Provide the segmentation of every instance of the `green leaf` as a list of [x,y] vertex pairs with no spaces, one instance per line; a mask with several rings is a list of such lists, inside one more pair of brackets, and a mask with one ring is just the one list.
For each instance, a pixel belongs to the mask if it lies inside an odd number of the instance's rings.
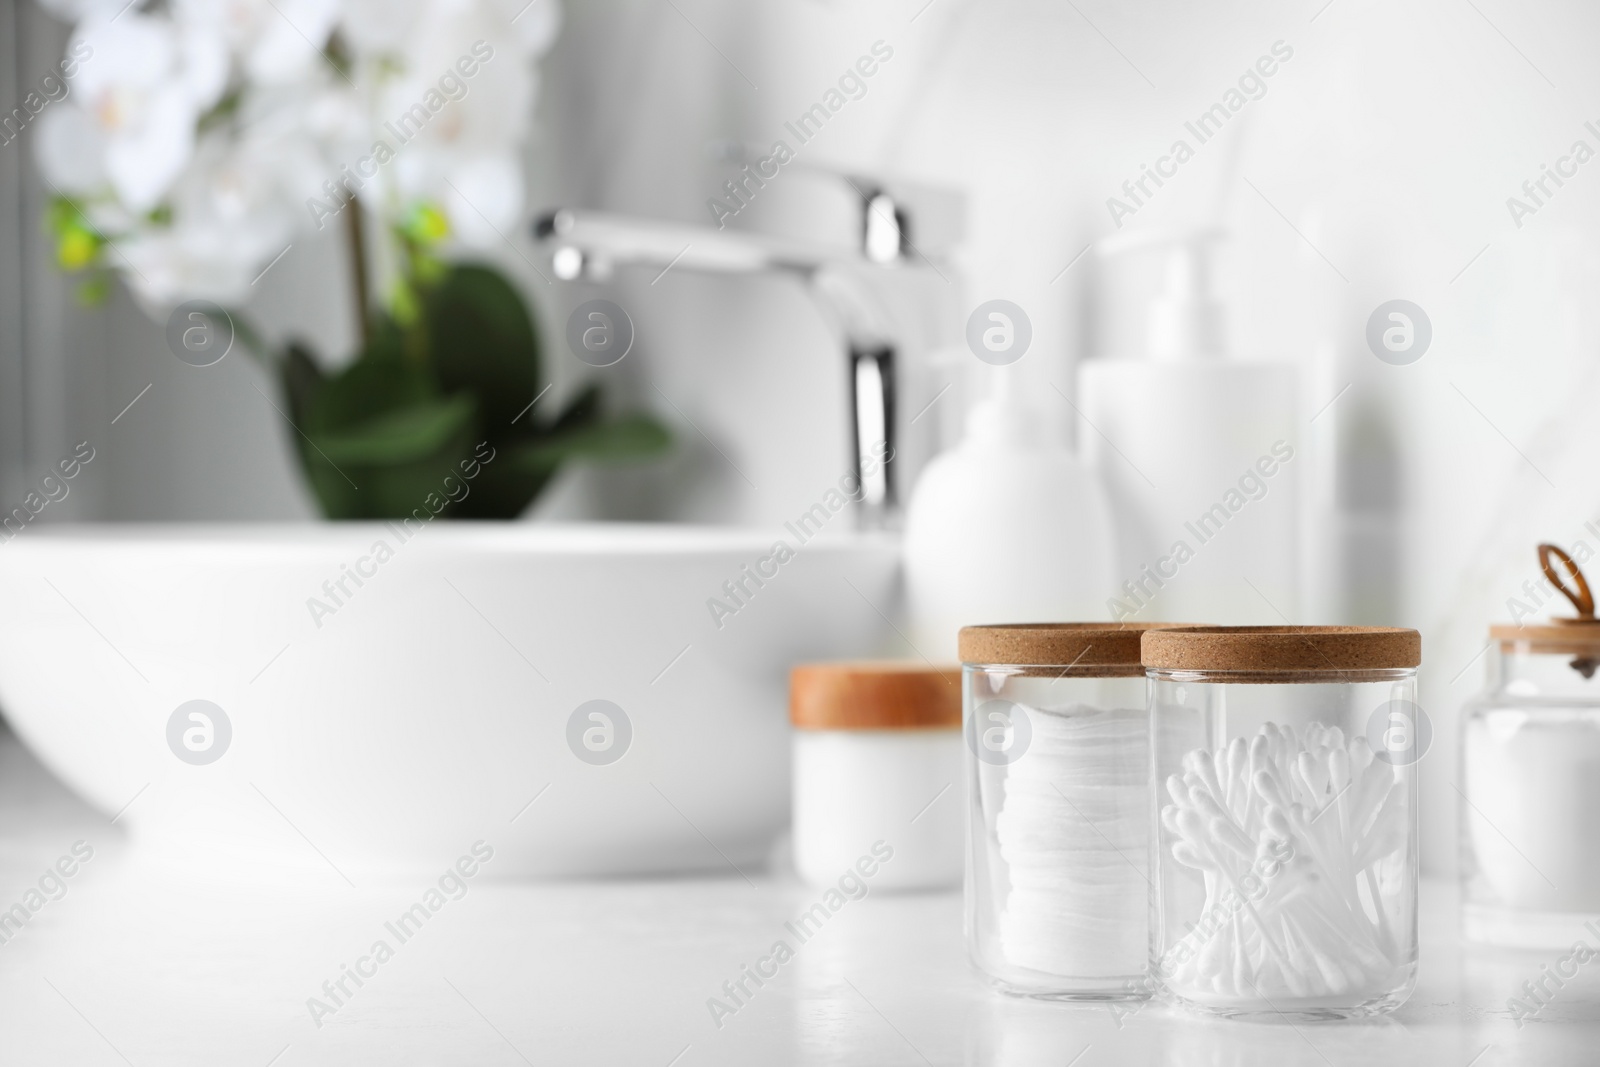
[[599,382],[591,382],[581,390],[566,406],[550,426],[550,432],[558,432],[588,425],[598,421],[602,415],[601,407],[603,388]]
[[357,359],[361,362],[396,363],[405,361],[407,340],[405,328],[393,318],[380,313],[373,316],[370,324],[371,336]]
[[[460,476],[459,462],[470,454],[474,437],[470,425],[445,438],[435,450],[403,462],[392,452],[385,462],[352,462],[352,454],[360,456],[358,448],[344,454],[338,442],[304,441],[300,450],[309,482],[328,517],[338,519],[402,518],[423,508],[427,514],[438,511],[446,494],[446,478],[452,475]],[[451,505],[442,513],[451,517],[457,513],[456,505]],[[326,448],[328,442],[334,445],[331,456]]]
[[315,437],[352,427],[400,409],[437,400],[439,396],[437,385],[426,371],[398,356],[398,331],[380,331],[362,357],[335,376],[328,378],[309,400],[305,414],[304,431]]
[[451,512],[458,518],[506,518],[518,516],[537,498],[565,462],[575,460],[613,461],[640,458],[661,452],[671,439],[666,429],[647,416],[639,415],[521,442],[498,446],[496,459],[484,465],[469,497]]
[[507,463],[507,450],[499,448],[495,460],[482,465],[479,476],[469,483],[470,491],[467,497],[451,507],[445,514],[455,518],[478,519],[507,519],[517,517],[538,497],[555,475],[556,468],[530,469]]
[[462,436],[472,423],[476,407],[475,399],[466,393],[444,399],[422,402],[399,408],[340,430],[313,435],[313,440],[331,462],[341,465],[396,465],[414,462],[437,454]]
[[490,441],[498,441],[513,433],[512,421],[538,393],[540,362],[538,339],[525,301],[501,274],[487,266],[458,266],[427,292],[425,315],[432,363],[443,393],[469,392],[479,399],[484,431]]
[[[418,322],[404,324],[391,315],[375,315],[372,338],[353,363],[337,374],[325,375],[303,344],[288,345],[280,364],[288,408],[299,432],[294,436],[308,482],[327,516],[338,519],[401,518],[419,512],[450,518],[513,518],[527,508],[567,461],[626,461],[658,454],[671,443],[667,430],[653,418],[640,414],[605,422],[600,383],[584,385],[549,422],[524,412],[540,391],[540,347],[528,306],[506,279],[490,267],[449,266],[441,278],[408,276],[405,283],[416,302]],[[485,440],[498,451],[493,461],[482,462],[465,498],[444,505],[445,478],[462,476],[461,463]]]
[[309,377],[304,366],[291,374],[299,360],[291,352],[285,368],[285,384],[292,398],[299,389],[302,400],[297,442],[309,484],[329,518],[400,518],[425,505],[429,495],[443,493],[443,480],[469,452],[476,429],[476,403],[470,393],[444,397],[432,375],[403,354],[404,334],[390,319],[376,320],[373,340],[355,362],[333,377]]
[[591,424],[570,430],[555,432],[536,440],[506,447],[509,464],[531,470],[552,469],[564,461],[577,459],[610,462],[643,458],[664,452],[671,442],[670,432],[653,417],[643,414],[626,416],[609,422]]
[[313,399],[325,384],[326,379],[319,365],[308,347],[296,340],[287,346],[279,368],[292,417],[297,424],[305,424],[306,413]]

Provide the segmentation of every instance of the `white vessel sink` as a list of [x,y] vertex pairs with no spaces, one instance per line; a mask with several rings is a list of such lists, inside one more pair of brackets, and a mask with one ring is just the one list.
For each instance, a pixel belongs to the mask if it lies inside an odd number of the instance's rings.
[[[304,526],[30,528],[0,549],[0,706],[21,737],[62,780],[139,837],[214,866],[263,860],[354,881],[377,873],[437,872],[482,839],[495,850],[485,874],[514,877],[705,869],[757,862],[787,820],[789,779],[786,674],[793,661],[884,652],[897,597],[898,547],[883,537],[814,539],[776,570],[719,629],[706,602],[770,552],[772,532],[661,526],[435,523],[404,542],[397,526],[375,523]],[[588,700],[611,700],[627,714],[634,735],[623,757],[606,765],[584,762],[568,743],[569,717]],[[216,761],[196,766],[179,758],[168,739],[169,721],[181,704],[207,700],[224,710],[233,736]]]

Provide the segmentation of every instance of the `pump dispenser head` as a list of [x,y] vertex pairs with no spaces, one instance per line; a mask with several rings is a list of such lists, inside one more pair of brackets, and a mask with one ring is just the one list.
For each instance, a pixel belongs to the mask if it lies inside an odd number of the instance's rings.
[[1152,301],[1148,343],[1149,355],[1160,362],[1220,358],[1224,355],[1224,306],[1211,289],[1211,252],[1213,245],[1227,235],[1221,228],[1207,227],[1189,229],[1141,231],[1109,238],[1099,245],[1102,255],[1116,255],[1160,248],[1167,258],[1163,293]]
[[965,426],[966,441],[975,447],[1033,447],[1040,444],[1043,434],[1038,413],[1022,394],[1014,376],[1015,370],[1009,367],[988,368],[989,389],[987,395],[972,406],[967,415]]

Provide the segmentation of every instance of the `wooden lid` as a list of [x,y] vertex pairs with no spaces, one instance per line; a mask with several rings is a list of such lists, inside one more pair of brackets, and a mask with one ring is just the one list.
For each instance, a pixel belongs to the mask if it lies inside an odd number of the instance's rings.
[[1146,623],[1042,623],[970,626],[961,628],[959,635],[959,656],[964,663],[978,665],[1019,665],[1069,667],[1077,674],[1136,676],[1142,674],[1141,639],[1146,631],[1180,624]]
[[[1598,665],[1595,657],[1600,654],[1600,621],[1595,618],[1596,599],[1577,561],[1558,546],[1542,542],[1537,547],[1541,569],[1545,577],[1573,606],[1578,613],[1576,618],[1556,617],[1541,625],[1495,624],[1490,627],[1491,638],[1499,642],[1502,650],[1513,649],[1549,654],[1572,654],[1582,657],[1571,664],[1587,678],[1592,677]],[[1556,559],[1562,563],[1573,585],[1569,586],[1555,565]]]
[[1421,662],[1420,634],[1414,629],[1344,626],[1243,626],[1239,627],[1197,627],[1149,631],[1142,639],[1143,665],[1152,669],[1232,672],[1259,674],[1296,674],[1417,668]]
[[1592,654],[1600,649],[1600,622],[1592,619],[1578,619],[1556,618],[1545,624],[1495,624],[1490,627],[1490,636],[1504,648],[1522,646],[1535,653],[1565,654]]
[[957,666],[934,667],[911,661],[857,661],[799,665],[790,670],[790,719],[795,728],[833,730],[930,729],[959,729],[962,721],[961,669]]

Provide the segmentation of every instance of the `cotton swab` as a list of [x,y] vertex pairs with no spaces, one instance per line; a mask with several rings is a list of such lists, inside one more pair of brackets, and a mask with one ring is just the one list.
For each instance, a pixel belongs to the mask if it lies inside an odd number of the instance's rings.
[[1206,891],[1200,924],[1168,950],[1164,962],[1167,982],[1176,992],[1206,998],[1346,998],[1367,989],[1376,997],[1392,986],[1393,972],[1400,964],[1377,868],[1407,845],[1408,791],[1388,763],[1375,760],[1366,740],[1315,722],[1302,731],[1269,723],[1250,741],[1238,737],[1215,752],[1200,748],[1187,754],[1165,784],[1170,801],[1159,813],[1174,860],[1203,873]]

